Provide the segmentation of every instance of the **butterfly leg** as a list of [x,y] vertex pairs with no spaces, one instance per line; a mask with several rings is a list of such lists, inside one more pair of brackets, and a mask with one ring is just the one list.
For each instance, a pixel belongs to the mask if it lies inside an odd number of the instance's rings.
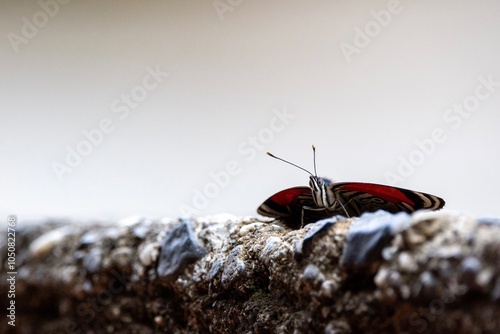
[[309,208],[307,207],[302,207],[301,214],[301,224],[300,228],[303,228],[304,224],[304,215],[306,208]]
[[[342,202],[339,200],[337,200],[337,201],[340,205],[346,214],[347,218],[350,218],[350,216]],[[346,205],[348,204],[347,202]]]
[[345,203],[345,206],[342,202],[341,200],[337,195],[333,204],[329,209],[331,211],[335,211],[337,206],[337,203],[341,205],[340,206],[346,215],[347,218],[351,218],[346,208],[346,206],[353,200],[351,199]]
[[[315,207],[303,206],[301,212],[301,229],[305,224],[305,214],[306,210],[308,211],[312,211],[319,212],[324,211],[329,212],[329,210],[325,208],[319,208]],[[319,220],[323,218],[327,218],[328,217],[327,215],[323,217],[319,216],[318,219]],[[332,215],[333,217],[333,212]]]

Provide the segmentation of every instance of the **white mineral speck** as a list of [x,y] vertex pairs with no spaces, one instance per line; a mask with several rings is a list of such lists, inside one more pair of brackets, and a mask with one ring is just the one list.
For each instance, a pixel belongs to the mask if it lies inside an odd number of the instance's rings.
[[51,250],[55,245],[61,242],[69,235],[73,234],[76,230],[71,226],[64,226],[50,231],[42,235],[33,241],[31,243],[29,247],[30,254],[35,257],[41,256],[45,254]]
[[157,260],[159,252],[158,248],[158,244],[154,243],[149,243],[140,251],[139,255],[139,259],[141,263],[145,266],[150,266],[153,262]]

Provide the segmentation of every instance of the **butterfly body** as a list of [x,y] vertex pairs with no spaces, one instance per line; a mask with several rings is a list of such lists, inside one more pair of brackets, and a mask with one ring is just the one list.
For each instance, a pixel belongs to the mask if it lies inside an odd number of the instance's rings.
[[[343,215],[349,217],[356,217],[367,212],[374,212],[378,210],[384,210],[392,213],[403,212],[409,213],[422,209],[436,210],[442,208],[446,202],[437,196],[411,190],[378,184],[357,182],[344,182],[334,183],[329,179],[316,176],[309,172],[309,187],[294,187],[283,190],[273,195],[260,205],[257,211],[261,215],[280,219],[293,228],[299,228],[309,223],[338,215]],[[267,153],[272,157],[288,162]]]

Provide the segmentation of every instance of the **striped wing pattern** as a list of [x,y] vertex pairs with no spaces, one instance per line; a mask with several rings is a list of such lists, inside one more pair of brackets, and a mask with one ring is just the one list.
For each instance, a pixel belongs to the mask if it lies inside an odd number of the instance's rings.
[[382,185],[366,183],[347,182],[345,183],[334,183],[329,186],[329,191],[335,194],[337,200],[343,204],[350,216],[359,216],[363,213],[376,211],[380,209],[393,213],[402,212],[410,213],[422,209],[436,210],[442,208],[446,202],[443,199],[437,196],[415,191],[394,187]]
[[257,210],[258,214],[268,217],[278,218],[286,222],[291,228],[300,228],[303,220],[303,225],[333,216],[334,214],[327,210],[308,210],[304,211],[305,214],[302,221],[303,208],[314,208],[316,205],[312,197],[311,188],[307,187],[293,187],[281,191],[275,194],[265,201]]
[[[257,211],[260,215],[282,219],[292,228],[299,228],[303,225],[337,215],[346,215],[346,210],[350,217],[355,217],[367,212],[373,212],[381,209],[392,213],[403,212],[410,213],[420,209],[436,210],[442,208],[445,202],[442,198],[424,193],[400,188],[376,184],[355,182],[347,182],[343,183],[333,183],[327,186],[326,196],[331,197],[331,202],[338,203],[331,208],[320,207],[315,203],[312,193],[312,189],[308,187],[294,187],[283,190],[272,196],[259,207]],[[343,203],[343,208],[338,202]]]

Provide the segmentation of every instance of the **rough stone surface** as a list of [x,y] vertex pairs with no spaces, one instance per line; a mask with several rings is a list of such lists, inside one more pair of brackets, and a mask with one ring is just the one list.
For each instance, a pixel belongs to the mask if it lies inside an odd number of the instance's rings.
[[[161,250],[157,270],[158,276],[166,278],[174,281],[180,273],[184,270],[186,266],[202,258],[206,253],[205,249],[200,245],[192,230],[192,224],[190,220],[185,219],[166,236],[162,242]],[[149,263],[153,261],[145,261]]]
[[[224,215],[181,221],[169,219],[155,220],[133,217],[111,224],[79,224],[62,221],[28,225],[19,220],[17,231],[16,331],[2,319],[0,329],[2,333],[333,333],[500,333],[500,225],[496,219],[478,219],[444,212],[430,213],[418,212],[410,216],[378,213],[353,219],[339,217],[318,222],[297,230],[290,230],[279,223]],[[6,273],[2,271],[0,294],[6,297],[8,288]],[[5,240],[0,240],[0,259],[4,268],[6,249]],[[7,308],[7,298],[2,298],[2,307]]]
[[355,269],[364,269],[371,266],[378,261],[382,255],[381,250],[389,244],[396,233],[409,225],[411,220],[410,215],[404,212],[393,214],[380,210],[376,212],[363,214],[360,218],[353,222],[347,235],[345,246],[341,260],[341,264],[345,267]]

